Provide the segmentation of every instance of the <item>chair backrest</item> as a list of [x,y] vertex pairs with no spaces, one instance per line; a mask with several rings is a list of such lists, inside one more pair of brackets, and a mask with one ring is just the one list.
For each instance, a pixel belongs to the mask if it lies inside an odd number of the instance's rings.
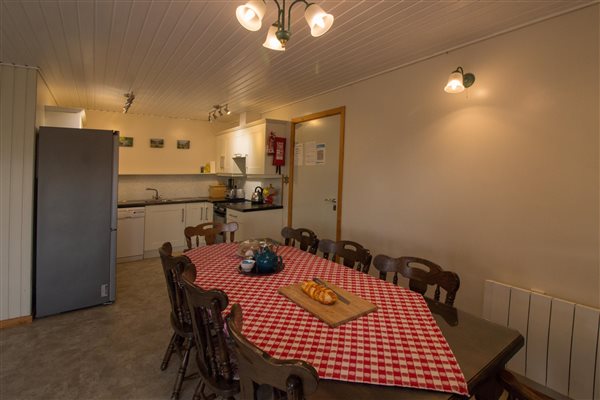
[[296,243],[298,243],[301,250],[316,254],[317,249],[319,241],[316,234],[312,230],[304,228],[299,228],[295,229],[287,226],[282,229],[281,234],[284,239],[285,246],[295,246]]
[[332,260],[335,258],[336,244],[337,243],[332,240],[326,239],[320,239],[318,245],[318,251],[322,253],[323,258]]
[[226,244],[227,240],[227,235],[225,234],[229,233],[229,240],[232,244],[235,240],[235,232],[238,230],[239,226],[237,222],[229,222],[231,223],[223,224],[221,228],[221,233],[223,237],[223,240]]
[[[451,271],[445,271],[438,265],[428,260],[415,257],[406,257],[394,258],[384,255],[379,255],[375,257],[373,264],[380,272],[380,278],[385,280],[388,272],[394,273],[393,280],[393,284],[398,284],[398,273],[409,280],[409,288],[413,291],[425,295],[429,285],[436,285],[434,300],[440,302],[440,287],[446,291],[445,305],[453,306],[456,294],[460,286],[460,280],[459,275]],[[419,268],[413,264],[419,264],[425,268]]]
[[186,251],[192,249],[192,239],[195,238],[195,244],[197,248],[199,245],[199,238],[204,236],[206,245],[211,245],[216,243],[216,239],[218,235],[222,235],[224,244],[227,242],[227,233],[229,233],[229,238],[230,242],[234,242],[235,237],[235,233],[238,229],[238,222],[232,222],[227,224],[223,224],[211,222],[207,222],[196,226],[192,226],[184,228],[184,235],[186,239],[187,247]]
[[336,249],[335,254],[339,262],[341,261],[344,265],[350,268],[355,268],[359,271],[366,273],[369,271],[372,259],[370,251],[358,243],[351,241],[344,241],[346,240],[336,242]]
[[200,237],[205,237],[205,243],[208,245],[214,244],[216,241],[216,236],[222,232],[222,228],[223,224],[216,223],[212,222],[206,222],[208,223],[203,223],[196,226],[189,226],[184,229],[184,235],[186,239],[187,251],[193,248],[192,238],[193,240],[195,237],[195,247],[199,247],[200,243]]
[[179,333],[191,332],[191,318],[187,304],[186,298],[181,280],[181,275],[186,265],[191,263],[190,259],[186,256],[172,257],[172,246],[170,242],[166,242],[159,248],[159,252],[167,286],[168,295],[171,305],[171,319],[174,329],[179,330]]
[[229,398],[239,393],[239,382],[234,379],[235,373],[233,364],[230,355],[225,334],[222,313],[228,305],[228,297],[224,292],[218,289],[204,290],[194,284],[196,273],[194,264],[186,266],[182,276],[182,280],[192,320],[192,327],[197,351],[196,358],[202,382],[208,387],[209,391],[220,397]]
[[508,394],[507,400],[552,400],[552,398],[541,393],[519,381],[513,374],[506,370],[504,370],[499,373],[498,378],[501,384]]
[[300,400],[316,391],[319,379],[316,370],[307,362],[300,360],[280,360],[272,357],[258,348],[242,334],[243,321],[241,307],[235,303],[227,320],[227,325],[230,336],[233,341],[233,349],[237,356],[242,399],[256,399],[255,385],[268,385],[274,389],[275,395],[281,397],[282,394],[287,394],[287,400]]

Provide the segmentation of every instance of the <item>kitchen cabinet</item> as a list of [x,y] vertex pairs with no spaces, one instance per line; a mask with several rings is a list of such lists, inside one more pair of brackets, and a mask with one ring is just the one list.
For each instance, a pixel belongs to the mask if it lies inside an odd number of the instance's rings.
[[238,230],[235,235],[235,241],[241,241],[250,239],[269,238],[279,241],[281,238],[281,231],[283,224],[283,209],[254,211],[252,212],[242,212],[235,210],[227,209],[226,216],[227,223],[234,222],[238,222]]
[[185,238],[183,232],[185,225],[185,204],[166,204],[164,205],[156,205],[146,206],[145,211],[144,250],[144,258],[157,257],[158,255],[157,249],[165,242],[170,242],[174,250],[178,251],[184,248],[185,244]]
[[288,138],[286,151],[289,151],[289,123],[285,121],[265,119],[257,121],[244,126],[231,129],[222,132],[217,138],[217,157],[218,161],[217,172],[225,174],[270,175],[276,175],[275,167],[272,164],[272,156],[266,154],[266,145],[271,132],[273,132],[276,136]]
[[206,202],[201,202],[197,203],[185,203],[185,226],[195,226],[204,223],[208,222],[212,222],[213,207],[212,203]]
[[212,222],[213,218],[213,207],[212,203],[206,202],[199,202],[195,203],[168,204],[160,205],[145,206],[144,242],[144,258],[158,257],[158,249],[164,243],[169,241],[172,245],[174,251],[180,251],[186,248],[185,236],[183,232],[186,226],[195,226],[207,222]]

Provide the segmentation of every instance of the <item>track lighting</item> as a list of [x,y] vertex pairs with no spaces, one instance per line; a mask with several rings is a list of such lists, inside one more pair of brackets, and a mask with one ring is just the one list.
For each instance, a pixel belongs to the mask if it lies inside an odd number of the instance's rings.
[[447,93],[451,93],[451,94],[463,92],[465,88],[469,88],[474,83],[475,79],[474,74],[470,73],[464,73],[463,68],[459,66],[457,69],[450,74],[447,84],[444,89]]
[[[277,6],[278,10],[278,15],[277,19],[269,29],[266,41],[262,44],[265,47],[273,50],[284,51],[287,42],[291,36],[291,12],[294,5],[301,3],[305,5],[305,9],[304,16],[311,30],[312,37],[318,37],[326,33],[331,27],[335,19],[331,14],[327,14],[320,6],[305,0],[293,0],[287,9],[287,16],[286,13],[286,0],[273,0]],[[251,0],[238,7],[236,11],[236,16],[241,25],[245,28],[251,31],[258,31],[262,25],[262,19],[266,11],[266,5],[265,0]]]
[[123,105],[122,111],[124,114],[127,113],[135,98],[133,91],[124,94],[125,98],[126,96],[126,101],[124,107]]
[[217,119],[225,114],[226,115],[230,115],[231,113],[228,107],[228,104],[220,105],[216,104],[218,105],[213,105],[212,109],[208,112],[208,120],[209,122],[213,122]]

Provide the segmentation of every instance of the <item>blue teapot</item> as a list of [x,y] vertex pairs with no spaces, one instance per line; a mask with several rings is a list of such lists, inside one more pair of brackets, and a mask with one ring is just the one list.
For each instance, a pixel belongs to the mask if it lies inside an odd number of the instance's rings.
[[279,264],[282,263],[282,257],[276,254],[276,248],[274,252],[273,247],[265,244],[261,246],[255,255],[256,264],[256,268],[258,273],[271,273],[276,271]]

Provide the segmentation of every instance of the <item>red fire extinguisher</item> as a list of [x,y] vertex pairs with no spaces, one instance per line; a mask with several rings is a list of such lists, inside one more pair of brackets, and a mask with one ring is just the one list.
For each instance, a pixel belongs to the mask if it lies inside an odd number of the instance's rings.
[[274,145],[273,164],[276,168],[276,173],[281,174],[281,166],[285,165],[285,148],[286,138],[273,136],[274,140]]

